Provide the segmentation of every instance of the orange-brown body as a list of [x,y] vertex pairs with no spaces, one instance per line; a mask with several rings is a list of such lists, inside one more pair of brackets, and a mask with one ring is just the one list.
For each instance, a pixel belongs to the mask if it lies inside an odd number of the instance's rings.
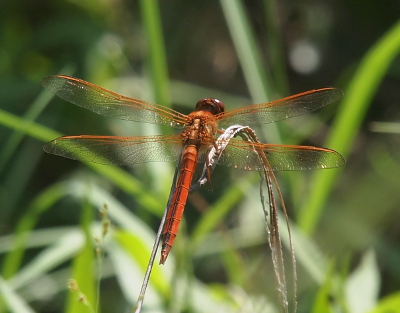
[[181,169],[175,192],[172,198],[170,206],[168,210],[166,222],[163,233],[163,242],[161,254],[160,264],[164,264],[175,240],[186,204],[192,179],[197,165],[197,148],[193,145],[191,145],[186,148],[184,155]]
[[215,99],[204,99],[197,103],[195,111],[188,115],[188,121],[184,131],[181,134],[183,143],[185,150],[182,157],[182,164],[178,179],[176,184],[176,188],[169,207],[163,232],[163,241],[161,253],[160,264],[164,264],[175,240],[184,211],[194,173],[196,169],[199,150],[203,145],[210,145],[213,141],[218,128],[214,115],[224,111],[224,106],[220,101],[216,102]]

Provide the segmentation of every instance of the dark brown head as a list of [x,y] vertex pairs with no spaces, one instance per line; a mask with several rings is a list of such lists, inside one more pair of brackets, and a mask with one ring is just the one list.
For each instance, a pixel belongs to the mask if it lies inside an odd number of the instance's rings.
[[214,115],[225,112],[225,105],[220,100],[211,98],[206,98],[208,99],[203,99],[198,101],[195,108],[195,111],[206,111],[210,112]]

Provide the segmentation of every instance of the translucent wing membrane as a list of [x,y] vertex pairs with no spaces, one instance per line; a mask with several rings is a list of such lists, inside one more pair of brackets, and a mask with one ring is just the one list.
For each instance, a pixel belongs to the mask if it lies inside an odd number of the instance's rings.
[[265,154],[268,161],[273,171],[298,170],[306,170],[317,169],[334,168],[342,166],[346,163],[343,156],[334,150],[309,146],[274,145],[270,144],[259,144],[247,142],[242,140],[232,139],[225,149],[220,158],[218,164],[235,168],[247,170],[261,170],[261,165],[259,156],[257,149],[262,150]]
[[137,99],[126,97],[82,80],[67,76],[60,75],[56,76],[49,76],[42,81],[42,85],[48,90],[63,99],[69,102],[89,110],[101,115],[121,119],[147,123],[153,123],[171,126],[177,128],[182,128],[186,122],[186,115],[180,113],[171,109],[160,105]]
[[[44,145],[44,150],[49,153],[76,160],[105,164],[125,165],[159,161],[164,162],[177,161],[183,149],[183,143],[179,136],[120,137],[106,136],[66,136],[54,140]],[[294,146],[263,144],[257,144],[235,139],[231,139],[220,158],[217,164],[244,170],[258,170],[262,167],[257,149],[264,152],[273,171],[288,170],[302,170],[319,169],[339,167],[345,165],[345,159],[337,152],[329,149],[306,146]],[[198,163],[204,163],[211,144],[204,143],[199,152]]]
[[255,104],[241,107],[237,109],[229,110],[216,116],[218,120],[218,125],[224,127],[234,124],[239,124],[249,126],[270,123],[292,117],[298,116],[309,113],[334,102],[340,99],[343,94],[341,90],[334,88],[322,88],[324,89],[313,90],[309,91],[285,98],[267,103]]
[[103,164],[111,164],[124,165],[141,163],[159,161],[177,161],[182,149],[182,142],[179,136],[158,136],[136,137],[88,136],[66,136],[54,140],[48,143],[44,146],[44,150],[49,153],[76,160],[85,161]]

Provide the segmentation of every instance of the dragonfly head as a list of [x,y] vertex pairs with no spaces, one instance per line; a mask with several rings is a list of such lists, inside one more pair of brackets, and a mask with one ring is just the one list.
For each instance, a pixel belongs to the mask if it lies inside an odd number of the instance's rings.
[[195,111],[208,111],[212,113],[214,115],[225,112],[225,106],[221,100],[210,98],[206,98],[208,99],[203,99],[198,101],[195,108]]

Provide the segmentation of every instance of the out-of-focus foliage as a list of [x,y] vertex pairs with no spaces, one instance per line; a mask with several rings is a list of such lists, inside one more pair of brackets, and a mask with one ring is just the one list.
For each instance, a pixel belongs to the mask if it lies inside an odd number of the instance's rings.
[[[400,119],[400,28],[399,23],[400,1],[313,1],[295,3],[272,1],[147,1],[114,0],[68,0],[18,1],[2,0],[0,4],[0,244],[1,251],[0,312],[12,307],[17,312],[88,312],[88,307],[76,302],[81,291],[95,308],[98,273],[95,264],[102,252],[99,312],[125,312],[135,300],[162,212],[166,203],[173,173],[173,164],[145,164],[127,168],[85,164],[45,154],[42,149],[43,143],[63,134],[134,135],[169,133],[168,128],[107,119],[50,96],[39,84],[45,76],[59,73],[72,75],[125,95],[163,103],[185,113],[189,113],[198,99],[213,97],[221,99],[229,109],[254,102],[266,101],[325,86],[335,86],[344,90],[344,101],[312,114],[257,129],[261,141],[275,143],[325,145],[345,154],[348,163],[344,168],[313,173],[292,172],[276,174],[290,214],[298,263],[298,312],[398,312],[400,281],[400,133],[376,132],[372,122],[398,123]],[[191,194],[185,215],[185,221],[166,266],[155,265],[144,307],[147,311],[224,312],[272,312],[278,302],[259,195],[257,174],[217,167],[213,175],[212,191],[207,186]],[[101,218],[93,217],[106,203],[112,226],[103,239]],[[79,291],[66,291],[68,278],[78,278]],[[103,249],[96,256],[95,247]]]

